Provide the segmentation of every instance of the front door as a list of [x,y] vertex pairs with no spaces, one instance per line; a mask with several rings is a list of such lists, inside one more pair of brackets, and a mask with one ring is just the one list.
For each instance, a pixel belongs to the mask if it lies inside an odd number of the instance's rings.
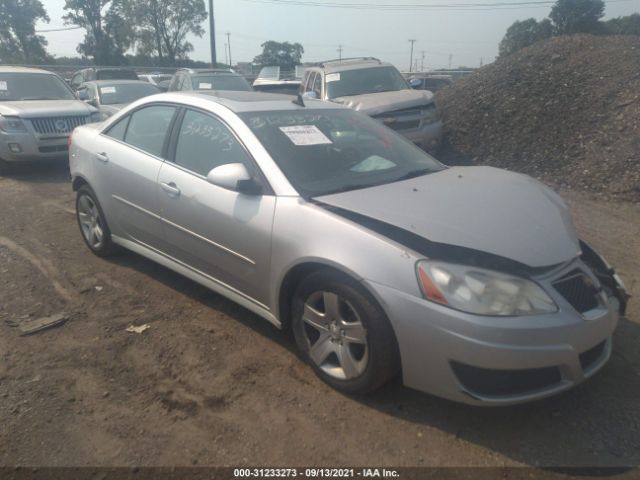
[[250,172],[256,172],[256,167],[246,150],[227,126],[212,115],[195,110],[186,110],[176,138],[175,151],[172,162],[167,161],[162,166],[158,180],[161,208],[166,238],[170,249],[169,254],[178,260],[263,304],[267,304],[271,246],[271,232],[276,198],[271,195],[246,195],[211,184],[206,179],[207,174],[217,166],[230,163],[243,163]]

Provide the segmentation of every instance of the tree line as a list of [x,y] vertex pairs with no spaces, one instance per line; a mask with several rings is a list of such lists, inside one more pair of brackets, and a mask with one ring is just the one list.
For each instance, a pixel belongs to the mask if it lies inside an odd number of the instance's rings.
[[[85,59],[91,59],[96,65],[126,65],[131,58],[144,58],[153,57],[155,66],[176,66],[188,60],[188,53],[193,51],[193,46],[187,39],[188,35],[202,36],[205,32],[201,25],[207,16],[204,0],[150,0],[143,2],[136,0],[66,0],[64,8],[66,13],[62,18],[66,25],[79,27],[85,31],[84,37],[77,47],[77,52]],[[35,26],[38,21],[50,22],[41,0],[1,0],[0,5],[0,63],[15,63],[38,64],[52,63],[54,59],[47,51],[47,40],[36,32]]]
[[499,45],[499,52],[500,56],[508,55],[541,40],[547,39],[555,36],[583,33],[602,35],[640,35],[640,14],[636,13],[627,16],[615,18],[605,21],[601,20],[604,15],[605,7],[603,0],[558,0],[552,7],[548,17],[540,21],[533,18],[514,22],[507,30]]

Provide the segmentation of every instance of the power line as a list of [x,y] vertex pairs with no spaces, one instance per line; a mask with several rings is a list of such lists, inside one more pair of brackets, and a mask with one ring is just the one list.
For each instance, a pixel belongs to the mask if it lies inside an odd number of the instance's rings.
[[[542,6],[556,4],[555,0],[545,0],[514,2],[466,3],[420,4],[391,4],[369,3],[340,3],[321,1],[311,1],[307,2],[300,0],[242,0],[246,2],[294,6],[333,8],[365,10],[405,11],[428,10],[457,10],[455,11],[467,10],[471,11],[528,9]],[[637,0],[609,0],[604,3],[614,3],[634,1]]]
[[35,33],[46,33],[63,31],[67,31],[81,29],[85,27],[77,26],[73,26],[71,27],[65,27],[50,29],[39,30],[35,30]]

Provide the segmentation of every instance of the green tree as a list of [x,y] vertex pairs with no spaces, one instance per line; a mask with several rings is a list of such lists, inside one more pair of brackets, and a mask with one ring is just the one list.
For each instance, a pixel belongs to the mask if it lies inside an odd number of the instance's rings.
[[506,33],[499,45],[499,55],[502,56],[510,54],[541,40],[552,37],[552,27],[549,19],[545,19],[539,22],[532,18],[522,21],[516,21],[508,28]]
[[137,55],[155,55],[161,65],[175,66],[178,62],[187,58],[187,54],[193,50],[193,45],[186,40],[187,35],[192,34],[200,37],[205,33],[201,25],[207,17],[204,0],[151,0],[147,3],[136,0],[128,0],[128,7],[131,17],[135,19],[137,43]]
[[253,63],[262,66],[279,66],[284,70],[293,70],[295,66],[300,64],[304,48],[300,43],[296,43],[268,41],[261,45],[263,49],[262,53],[254,58]]
[[640,14],[636,13],[627,16],[611,19],[605,22],[606,33],[618,35],[640,35]]
[[51,60],[46,51],[47,41],[35,32],[35,24],[39,19],[49,23],[49,18],[40,0],[1,0],[0,5],[0,63],[15,63],[40,64]]
[[86,30],[84,41],[78,45],[77,51],[84,56],[93,58],[96,65],[117,65],[126,63],[124,53],[131,45],[134,39],[134,30],[131,20],[127,16],[123,0],[66,0],[65,8],[68,12],[63,18],[67,24],[78,25]]
[[562,35],[578,33],[589,33],[594,34],[603,33],[603,25],[600,20],[604,14],[605,5],[603,0],[558,0],[552,8],[549,17],[553,25],[555,35]]

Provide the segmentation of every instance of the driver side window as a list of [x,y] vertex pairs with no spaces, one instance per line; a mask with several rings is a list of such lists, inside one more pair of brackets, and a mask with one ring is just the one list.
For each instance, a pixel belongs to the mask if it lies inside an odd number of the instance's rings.
[[252,164],[248,154],[225,124],[209,115],[188,109],[183,119],[178,136],[174,161],[177,165],[203,176],[207,176],[212,169],[218,166],[231,163],[243,163],[250,172],[252,168]]
[[321,94],[322,86],[322,74],[316,74],[316,76],[314,82],[312,91],[316,94],[316,98],[320,99],[322,98]]

